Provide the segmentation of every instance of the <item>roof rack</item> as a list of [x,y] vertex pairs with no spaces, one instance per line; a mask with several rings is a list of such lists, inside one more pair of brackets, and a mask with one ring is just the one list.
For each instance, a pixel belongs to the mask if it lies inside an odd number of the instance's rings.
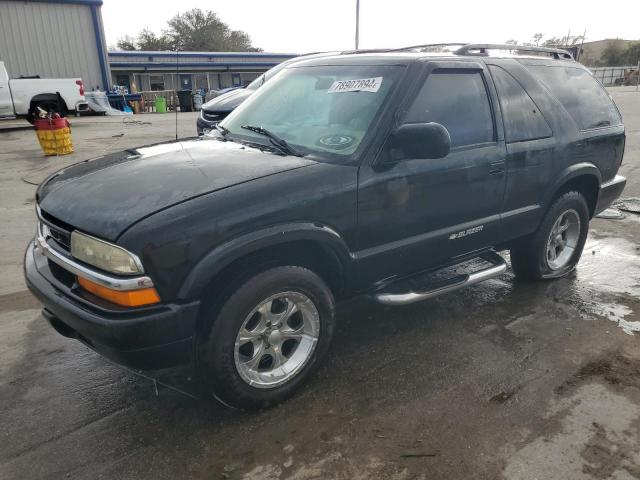
[[388,49],[363,49],[342,51],[341,54],[383,53],[419,51],[427,51],[431,49],[440,49],[440,51],[448,51],[461,56],[467,55],[471,56],[475,55],[479,56],[488,55],[488,50],[504,50],[514,52],[532,52],[543,53],[555,59],[563,59],[574,60],[573,55],[567,50],[556,48],[507,44],[484,44],[462,43],[435,43],[431,44],[414,45],[400,48]]
[[430,49],[439,48],[444,49],[444,47],[461,47],[469,44],[467,43],[434,43],[432,44],[426,44],[409,46],[391,50],[393,52],[398,52],[416,50],[426,50]]
[[341,51],[341,55],[354,54],[378,53],[385,53],[393,51],[394,50],[389,49],[377,48],[378,49],[375,48],[371,49],[361,49],[349,50]]
[[504,44],[466,44],[454,52],[459,55],[487,55],[489,50],[504,50],[522,52],[532,52],[545,53],[555,59],[567,59],[574,60],[573,56],[566,50],[561,49],[535,46],[528,46]]

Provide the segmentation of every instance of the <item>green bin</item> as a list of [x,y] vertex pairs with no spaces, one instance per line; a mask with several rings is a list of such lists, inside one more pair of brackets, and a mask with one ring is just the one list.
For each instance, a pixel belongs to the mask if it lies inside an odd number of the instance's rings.
[[155,109],[157,113],[166,113],[167,111],[166,99],[163,97],[157,97],[155,100]]

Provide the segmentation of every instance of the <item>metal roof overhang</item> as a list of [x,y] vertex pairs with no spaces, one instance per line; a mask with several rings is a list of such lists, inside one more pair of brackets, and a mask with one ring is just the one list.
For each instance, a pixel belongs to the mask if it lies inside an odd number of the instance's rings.
[[181,62],[177,63],[173,62],[156,62],[152,63],[144,62],[110,62],[110,66],[112,70],[143,71],[159,71],[173,73],[182,70],[186,68],[207,71],[218,71],[222,72],[231,71],[239,71],[258,68],[263,69],[268,69],[280,63],[278,62]]
[[108,51],[109,57],[166,57],[175,58],[177,55],[179,58],[196,57],[204,57],[211,58],[215,57],[222,58],[237,58],[241,57],[250,58],[277,58],[286,59],[298,56],[298,54],[284,53],[254,52],[216,52],[168,51]]

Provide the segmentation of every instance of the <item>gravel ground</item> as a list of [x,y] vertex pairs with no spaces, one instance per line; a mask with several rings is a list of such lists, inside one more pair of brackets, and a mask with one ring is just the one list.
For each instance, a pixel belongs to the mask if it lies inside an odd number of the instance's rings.
[[[34,232],[34,186],[54,169],[101,154],[174,137],[173,115],[139,115],[130,119],[87,117],[73,120],[74,155],[44,159],[31,130],[1,131],[0,206],[4,228],[0,232],[1,260],[0,311],[0,479],[104,478],[133,479],[439,479],[443,478],[518,479],[640,479],[640,216],[629,214],[622,220],[594,219],[584,256],[575,275],[552,283],[520,284],[509,273],[471,288],[412,306],[388,308],[357,298],[338,306],[338,331],[326,361],[300,394],[281,406],[256,414],[239,413],[180,393],[194,391],[188,369],[156,373],[159,385],[114,365],[77,342],[59,336],[42,319],[39,305],[25,289],[21,269],[23,250]],[[624,115],[628,138],[623,173],[630,179],[624,197],[640,196],[640,93],[624,88],[610,90]],[[179,115],[179,136],[195,134],[195,114]]]

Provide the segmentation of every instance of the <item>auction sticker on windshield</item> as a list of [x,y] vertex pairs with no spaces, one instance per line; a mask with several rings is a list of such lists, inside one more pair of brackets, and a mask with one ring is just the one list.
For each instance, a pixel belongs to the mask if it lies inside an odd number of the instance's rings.
[[372,77],[374,78],[356,79],[335,81],[328,90],[328,93],[332,93],[353,92],[357,91],[376,92],[380,89],[382,83],[383,77]]

